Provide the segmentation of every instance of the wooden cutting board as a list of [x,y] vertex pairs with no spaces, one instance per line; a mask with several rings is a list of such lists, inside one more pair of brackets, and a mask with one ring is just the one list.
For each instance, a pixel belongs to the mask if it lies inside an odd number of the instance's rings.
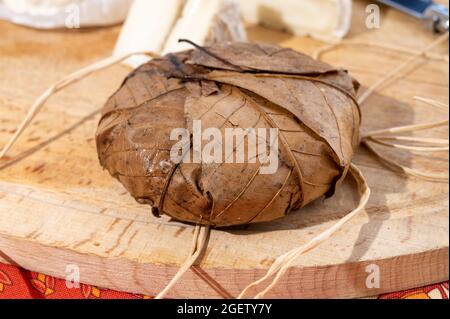
[[[149,207],[136,203],[119,183],[99,166],[93,137],[102,105],[120,84],[129,71],[122,65],[95,74],[52,98],[10,153],[10,158],[0,163],[0,261],[63,278],[73,273],[74,266],[79,270],[81,282],[118,290],[153,295],[165,286],[189,253],[193,232],[192,226],[152,216]],[[298,259],[268,297],[363,297],[420,286],[448,279],[449,216],[448,211],[448,184],[405,178],[390,171],[361,148],[354,161],[364,172],[372,189],[372,196],[366,210],[318,248]],[[223,230],[213,230],[200,264],[187,273],[170,293],[168,297],[234,297],[250,282],[262,276],[277,256],[304,243],[348,213],[356,203],[355,187],[349,179],[333,198],[316,202],[304,209],[275,222]],[[119,27],[73,31],[38,31],[0,22],[0,145],[4,145],[35,98],[51,84],[68,73],[110,54],[119,31]],[[418,67],[405,73],[395,84],[383,88],[363,105],[363,131],[399,125],[434,121],[448,117],[447,113],[413,101],[413,96],[419,95],[448,103],[448,65],[436,59],[423,59]],[[381,29],[368,30],[364,24],[366,2],[357,1],[349,39],[385,43],[418,50],[436,38],[415,20],[395,11],[382,10]],[[408,57],[404,53],[360,46],[342,47],[323,56],[325,61],[347,68],[364,86],[368,86]],[[378,148],[405,165],[442,174],[448,174],[448,153],[414,154]],[[311,54],[324,44],[307,38],[300,38],[258,27],[248,27],[251,40],[273,42]],[[448,128],[416,133],[421,136],[447,137]],[[380,284],[378,288],[366,284],[374,270],[379,272]],[[447,44],[434,51],[448,56]]]

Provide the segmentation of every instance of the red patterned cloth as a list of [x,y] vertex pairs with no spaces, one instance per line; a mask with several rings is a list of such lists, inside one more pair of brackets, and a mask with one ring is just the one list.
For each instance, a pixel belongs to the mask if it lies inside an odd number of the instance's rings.
[[[98,299],[149,299],[152,297],[146,296],[114,291],[112,290],[99,288],[91,285],[80,284],[78,288],[67,288],[65,280],[55,278],[44,274],[32,272],[16,267],[10,265],[0,264],[0,299]],[[405,291],[377,296],[381,299],[448,299],[449,295],[449,281],[442,283]]]

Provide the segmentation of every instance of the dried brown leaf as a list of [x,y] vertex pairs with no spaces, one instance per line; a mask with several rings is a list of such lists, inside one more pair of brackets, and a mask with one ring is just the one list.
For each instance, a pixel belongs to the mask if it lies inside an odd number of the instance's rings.
[[[226,226],[273,220],[326,194],[331,195],[339,181],[345,177],[359,140],[360,113],[354,98],[358,85],[346,72],[289,49],[268,45],[234,43],[207,48],[199,48],[153,60],[130,75],[119,90],[110,98],[104,108],[97,134],[97,143],[100,162],[113,176],[117,177],[138,201],[147,203],[178,220],[216,226]],[[247,132],[243,141],[244,146],[253,137],[250,128],[278,128],[279,167],[275,174],[259,174],[262,165],[257,154],[254,161],[247,160],[248,149],[243,163],[172,163],[168,152],[177,141],[170,141],[170,132],[175,128],[188,128],[192,134],[192,120],[202,120],[202,129],[217,127],[224,137],[226,128],[242,128]],[[222,144],[223,159],[237,157],[238,144],[228,155]],[[267,141],[267,148],[273,147],[272,141]]]

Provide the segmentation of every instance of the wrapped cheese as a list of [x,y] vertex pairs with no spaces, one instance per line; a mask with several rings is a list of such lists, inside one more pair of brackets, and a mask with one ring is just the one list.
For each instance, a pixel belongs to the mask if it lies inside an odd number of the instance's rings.
[[[324,195],[331,196],[349,171],[352,159],[359,144],[360,112],[355,98],[359,84],[345,71],[313,59],[301,53],[274,45],[243,43],[222,43],[207,47],[179,52],[151,61],[130,74],[119,89],[105,104],[96,134],[97,149],[101,165],[117,178],[139,203],[151,205],[154,215],[166,214],[179,221],[220,227],[270,221],[283,217],[291,211],[301,208]],[[208,129],[215,131],[207,141],[201,138]]]

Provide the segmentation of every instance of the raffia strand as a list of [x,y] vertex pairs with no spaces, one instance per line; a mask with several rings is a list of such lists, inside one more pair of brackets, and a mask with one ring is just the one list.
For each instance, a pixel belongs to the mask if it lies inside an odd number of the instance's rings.
[[358,192],[360,195],[358,206],[331,227],[319,234],[307,243],[284,254],[277,258],[265,275],[260,279],[248,285],[241,293],[238,297],[238,299],[246,298],[252,288],[255,288],[273,276],[273,279],[267,287],[255,295],[255,299],[263,298],[280,280],[295,260],[302,255],[317,247],[336,233],[348,222],[364,209],[370,197],[370,189],[362,173],[356,165],[351,164],[349,172],[354,178],[358,187]]
[[194,234],[192,246],[189,256],[183,264],[175,275],[167,285],[154,299],[160,299],[164,298],[167,294],[175,285],[181,278],[195,263],[206,247],[207,239],[209,235],[210,230],[210,226],[204,226],[196,225],[194,230]]
[[126,54],[119,56],[112,56],[102,60],[98,61],[71,74],[49,87],[43,94],[36,99],[28,111],[25,117],[16,130],[14,134],[0,152],[0,159],[4,157],[24,131],[30,124],[34,118],[44,105],[49,98],[62,89],[83,79],[91,74],[114,65],[136,54],[145,54],[154,58],[160,56],[154,52],[144,51],[142,52],[138,52]]

